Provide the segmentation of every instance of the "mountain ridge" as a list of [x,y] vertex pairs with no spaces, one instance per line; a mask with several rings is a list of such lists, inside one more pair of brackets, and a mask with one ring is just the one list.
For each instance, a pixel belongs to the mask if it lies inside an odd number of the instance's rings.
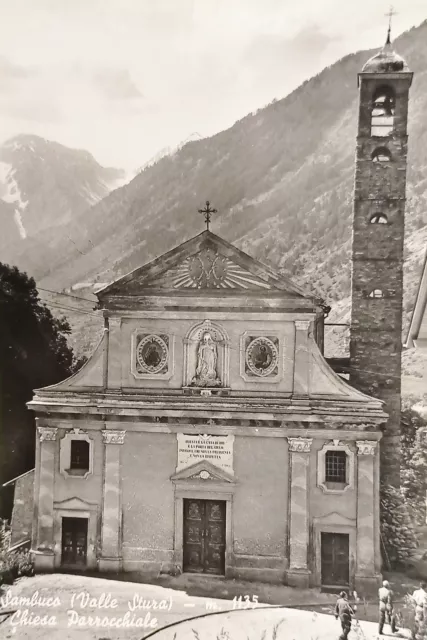
[[46,234],[50,237],[61,234],[61,229],[71,223],[73,218],[104,197],[124,179],[124,172],[118,169],[102,167],[88,151],[80,149],[71,149],[59,143],[31,134],[20,134],[5,141],[0,147],[0,221],[3,232],[0,239],[0,249],[3,261],[14,262],[37,276],[43,261]]

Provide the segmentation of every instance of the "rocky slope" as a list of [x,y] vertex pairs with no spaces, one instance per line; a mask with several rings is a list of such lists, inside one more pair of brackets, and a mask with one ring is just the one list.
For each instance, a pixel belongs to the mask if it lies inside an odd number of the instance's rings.
[[43,274],[45,267],[45,247],[49,243],[54,250],[56,240],[75,218],[106,196],[113,189],[123,183],[124,175],[121,170],[101,167],[88,151],[71,149],[55,142],[48,141],[34,135],[19,135],[0,145],[0,221],[2,232],[0,236],[0,253],[2,261],[15,263],[37,277]]

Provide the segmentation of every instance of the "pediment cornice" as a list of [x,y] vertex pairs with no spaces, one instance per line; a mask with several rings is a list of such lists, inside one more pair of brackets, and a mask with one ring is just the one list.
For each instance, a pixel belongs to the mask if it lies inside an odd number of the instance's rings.
[[86,501],[76,496],[60,501],[54,501],[54,509],[64,510],[81,511],[89,511],[98,509],[98,504],[93,502]]
[[172,475],[170,479],[174,482],[187,481],[200,481],[208,483],[211,482],[230,484],[234,484],[235,480],[232,475],[207,461],[202,460]]

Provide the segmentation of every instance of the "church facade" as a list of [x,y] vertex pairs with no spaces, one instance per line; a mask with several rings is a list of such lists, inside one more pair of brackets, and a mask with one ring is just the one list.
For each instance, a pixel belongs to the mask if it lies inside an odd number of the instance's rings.
[[379,456],[380,428],[386,418],[381,403],[351,388],[327,366],[315,339],[321,333],[322,313],[320,302],[304,295],[300,289],[207,230],[167,254],[98,292],[105,321],[104,337],[90,361],[71,378],[55,386],[37,391],[31,405],[37,416],[36,507],[32,546],[38,570],[77,566],[106,570],[183,571],[280,582],[298,586],[351,584],[362,590],[379,581]]
[[[400,395],[400,324],[407,105],[411,73],[388,45],[364,67],[359,79],[361,90],[353,231],[353,319],[351,338],[352,387],[334,372],[322,356],[324,311],[323,303],[208,230],[98,292],[99,306],[104,319],[104,335],[93,356],[75,376],[53,387],[37,390],[29,406],[36,413],[37,431],[32,550],[37,570],[77,567],[103,571],[184,572],[284,583],[294,586],[348,587],[363,593],[377,587],[381,576],[379,509],[380,474],[393,480],[398,462],[396,452]],[[380,472],[383,431],[388,444]],[[388,360],[392,376],[386,376]]]

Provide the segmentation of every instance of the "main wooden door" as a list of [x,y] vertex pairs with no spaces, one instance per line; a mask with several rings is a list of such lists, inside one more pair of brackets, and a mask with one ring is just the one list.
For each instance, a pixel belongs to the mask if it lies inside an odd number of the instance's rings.
[[225,574],[225,542],[226,520],[226,501],[220,501],[184,499],[184,538],[183,561],[183,570],[187,572],[204,573],[221,575]]
[[349,534],[327,533],[321,532],[321,580],[322,586],[349,586]]
[[62,542],[61,565],[75,565],[82,566],[86,565],[87,547],[88,522],[87,518],[76,518],[64,517],[62,520]]

